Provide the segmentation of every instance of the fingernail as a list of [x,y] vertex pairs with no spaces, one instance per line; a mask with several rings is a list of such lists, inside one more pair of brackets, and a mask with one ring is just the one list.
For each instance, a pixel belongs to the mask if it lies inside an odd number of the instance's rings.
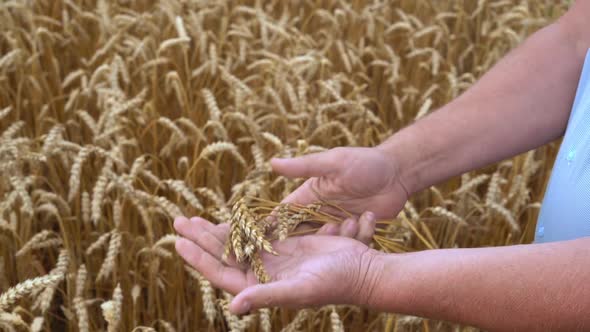
[[375,216],[373,212],[369,211],[367,211],[366,213],[365,211],[365,216],[366,220],[371,220],[375,219]]

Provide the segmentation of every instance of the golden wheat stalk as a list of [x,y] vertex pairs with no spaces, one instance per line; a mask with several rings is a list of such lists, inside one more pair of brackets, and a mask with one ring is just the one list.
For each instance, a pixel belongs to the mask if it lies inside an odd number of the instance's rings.
[[55,283],[55,282],[63,277],[59,275],[50,274],[48,275],[26,280],[9,289],[0,295],[0,310],[6,310],[16,304],[18,300],[28,295],[37,290],[49,287]]
[[108,322],[108,332],[115,332],[119,330],[119,326],[121,322],[121,313],[123,301],[123,296],[120,284],[117,284],[113,292],[112,299],[101,304],[101,307],[104,319]]

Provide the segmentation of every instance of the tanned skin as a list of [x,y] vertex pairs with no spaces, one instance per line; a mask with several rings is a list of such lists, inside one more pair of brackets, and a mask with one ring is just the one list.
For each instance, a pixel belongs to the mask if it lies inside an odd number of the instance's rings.
[[307,177],[307,181],[284,201],[305,204],[315,201],[317,192],[327,199],[336,201],[360,218],[347,220],[342,226],[328,225],[317,235],[294,237],[274,245],[280,256],[263,255],[264,265],[274,281],[259,286],[252,272],[234,262],[222,264],[221,257],[228,230],[227,225],[214,225],[201,218],[177,218],[174,226],[183,237],[175,245],[181,256],[215,285],[236,294],[229,308],[236,314],[266,306],[301,307],[328,304],[357,304],[377,310],[404,313],[463,323],[491,330],[590,330],[590,238],[551,243],[488,248],[431,250],[407,254],[384,254],[371,249],[366,244],[372,236],[376,218],[390,218],[399,212],[410,195],[448,178],[532,149],[559,138],[564,133],[587,49],[590,45],[590,0],[578,0],[567,13],[556,22],[537,32],[497,64],[470,89],[453,101],[430,115],[397,133],[376,148],[339,148],[299,158],[272,160],[272,166],[276,172],[289,177]]

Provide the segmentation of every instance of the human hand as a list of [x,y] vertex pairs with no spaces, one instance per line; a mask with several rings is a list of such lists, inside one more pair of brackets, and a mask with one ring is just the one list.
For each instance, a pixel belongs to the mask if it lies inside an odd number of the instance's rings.
[[[259,284],[253,272],[243,264],[238,264],[231,258],[227,264],[222,263],[222,256],[229,231],[229,224],[215,225],[201,218],[196,217],[189,219],[180,217],[175,220],[174,227],[182,236],[176,243],[176,250],[184,259],[215,286],[237,295],[230,305],[230,310],[236,314],[241,314],[263,307],[277,306],[286,307],[303,307],[330,304],[353,304],[362,305],[367,302],[376,283],[380,252],[371,249],[361,242],[344,236],[312,235],[290,237],[283,241],[272,243],[279,255],[275,256],[264,252],[262,258],[265,269],[271,278],[271,283]],[[326,232],[327,227],[321,230]]]
[[397,165],[382,150],[375,148],[339,147],[323,152],[290,159],[272,159],[271,164],[273,170],[280,174],[290,178],[301,177],[309,178],[301,186],[284,199],[282,203],[294,203],[304,205],[316,202],[319,198],[336,204],[348,211],[358,216],[365,211],[371,211],[379,218],[389,218],[396,215],[403,207],[408,198],[408,192],[400,179]]

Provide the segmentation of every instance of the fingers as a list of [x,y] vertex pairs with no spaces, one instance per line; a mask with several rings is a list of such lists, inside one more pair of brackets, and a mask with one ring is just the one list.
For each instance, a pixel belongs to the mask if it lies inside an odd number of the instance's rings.
[[297,307],[303,304],[301,300],[306,295],[302,292],[292,290],[303,288],[297,282],[290,280],[281,280],[265,284],[260,284],[249,287],[245,289],[234,298],[230,305],[230,311],[235,314],[243,314],[256,309],[275,306],[288,307]]
[[330,235],[334,236],[339,234],[340,230],[340,229],[339,225],[333,223],[329,223],[324,225],[317,231],[318,236],[319,235]]
[[300,186],[296,190],[292,192],[283,199],[281,203],[283,204],[290,203],[297,204],[305,206],[314,203],[318,201],[318,197],[315,195],[315,191],[312,187],[314,180],[316,179],[312,178],[307,180]]
[[353,218],[349,218],[344,221],[340,227],[340,234],[338,235],[351,238],[356,238],[356,236],[359,230],[359,226],[357,221]]
[[[216,225],[202,218],[196,217],[191,218],[190,220],[185,217],[177,217],[174,223],[174,227],[179,234],[192,241],[206,251],[216,259],[222,259],[223,253],[225,249],[225,244],[228,238],[229,230],[229,225],[224,223]],[[236,262],[235,257],[231,256],[224,261],[227,265],[243,269],[245,265]]]
[[243,290],[247,285],[247,281],[245,272],[233,267],[228,267],[223,265],[220,260],[215,258],[201,247],[186,239],[181,238],[176,241],[175,247],[177,251],[183,258],[188,263],[199,272],[214,285],[223,289],[231,293],[235,294]]
[[357,221],[353,217],[345,220],[342,224],[339,225],[334,223],[329,223],[324,225],[318,230],[317,235],[331,235],[335,236],[339,235],[340,236],[352,238],[356,238],[359,232],[360,227]]
[[229,230],[229,225],[225,224],[215,225],[202,218],[195,217],[190,219],[190,220],[184,217],[177,217],[174,222],[174,229],[184,237],[194,242],[199,246],[215,257],[219,259],[223,253],[225,240],[226,241]]
[[273,158],[271,161],[271,165],[274,171],[289,178],[304,177],[317,177],[326,175],[333,172],[339,168],[341,161],[339,157],[342,153],[342,149],[332,149],[324,152],[316,153],[294,158],[287,159]]
[[367,211],[361,215],[359,219],[350,218],[346,219],[341,225],[330,223],[325,225],[320,228],[317,233],[319,235],[337,235],[356,239],[357,240],[366,244],[370,243],[374,234],[376,222],[375,215],[371,212]]
[[360,216],[358,224],[359,224],[359,230],[356,237],[357,240],[364,243],[368,245],[372,240],[375,231],[376,223],[375,215],[371,211],[366,211]]

